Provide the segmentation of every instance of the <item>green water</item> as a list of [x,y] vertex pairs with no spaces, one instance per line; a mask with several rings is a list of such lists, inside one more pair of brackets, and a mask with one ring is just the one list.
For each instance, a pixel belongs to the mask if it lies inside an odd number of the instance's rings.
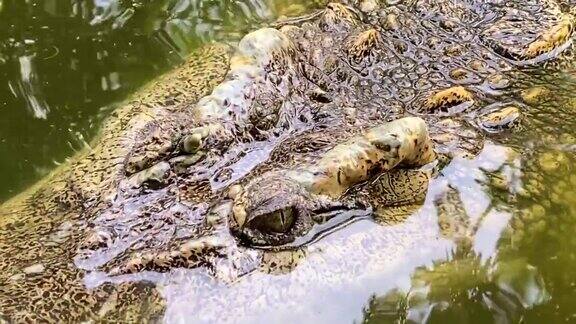
[[[179,63],[185,55],[202,44],[214,40],[233,41],[257,25],[274,20],[280,13],[298,10],[281,0],[208,1],[196,0],[119,1],[111,0],[71,1],[55,0],[30,1],[18,0],[0,0],[0,202],[26,188],[85,145],[114,106],[142,84]],[[473,248],[463,248],[450,256],[451,262],[432,264],[417,269],[406,287],[375,295],[364,303],[364,321],[370,323],[408,322],[457,323],[525,322],[530,323],[576,322],[576,199],[575,140],[576,122],[569,122],[576,112],[574,79],[569,79],[556,89],[557,97],[534,105],[534,111],[526,116],[532,127],[498,143],[514,148],[519,156],[503,168],[488,174],[489,183],[482,185],[493,201],[490,210],[507,216],[511,226],[491,236],[498,238],[497,248],[484,257]],[[497,180],[515,173],[520,179],[514,192],[501,189]]]
[[147,81],[179,63],[185,55],[202,44],[215,40],[235,40],[259,24],[274,20],[281,14],[297,12],[299,8],[278,0],[247,0],[243,1],[223,0],[171,0],[137,1],[103,0],[77,1],[46,0],[36,1],[0,0],[0,202],[30,185],[84,145],[96,132],[99,124],[116,103]]
[[[441,262],[419,268],[412,274],[410,285],[404,289],[395,289],[383,295],[375,294],[365,307],[365,323],[411,322],[450,323],[576,323],[576,237],[574,233],[576,226],[576,123],[573,116],[576,112],[576,83],[573,66],[557,75],[544,76],[533,70],[522,77],[536,84],[544,85],[555,94],[532,104],[524,119],[525,126],[513,134],[501,139],[499,145],[514,150],[514,158],[493,170],[478,168],[483,174],[479,185],[490,202],[483,214],[472,246],[459,247],[448,258],[449,262]],[[483,199],[481,194],[468,198],[469,203]],[[482,236],[489,241],[496,238],[495,247],[482,241]],[[474,173],[474,167],[463,170]],[[455,170],[444,170],[448,175]]]

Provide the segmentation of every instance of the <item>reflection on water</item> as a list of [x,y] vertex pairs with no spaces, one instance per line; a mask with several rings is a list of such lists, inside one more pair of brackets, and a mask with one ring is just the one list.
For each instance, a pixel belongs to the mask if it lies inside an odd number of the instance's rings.
[[[241,249],[242,260],[231,264],[225,262],[216,264],[213,275],[205,269],[187,270],[178,268],[166,274],[148,273],[107,277],[105,273],[94,272],[87,276],[86,284],[91,287],[110,281],[118,283],[144,280],[154,282],[160,287],[167,306],[164,319],[168,322],[177,322],[183,318],[201,322],[211,322],[232,319],[237,322],[280,322],[285,320],[326,323],[344,323],[362,320],[365,315],[368,319],[397,318],[402,310],[396,303],[409,301],[409,317],[419,321],[429,317],[437,301],[445,308],[455,307],[467,313],[466,305],[453,303],[452,293],[456,290],[491,284],[492,280],[498,281],[496,288],[517,299],[518,309],[546,301],[548,296],[541,286],[541,279],[535,268],[523,263],[515,262],[498,265],[496,274],[492,272],[494,258],[498,255],[496,244],[511,217],[509,209],[493,203],[498,200],[490,190],[490,176],[496,174],[505,177],[514,174],[513,169],[520,164],[520,156],[513,150],[501,145],[490,144],[474,159],[457,158],[446,167],[437,178],[431,181],[426,201],[416,212],[400,222],[391,223],[383,219],[361,219],[298,251],[270,252]],[[361,312],[367,300],[371,300],[367,315]],[[518,179],[510,176],[508,183],[514,184]],[[483,302],[474,298],[470,303]],[[280,309],[269,305],[283,305]]]
[[[533,103],[538,109],[530,112],[530,119],[525,121],[527,126],[537,126],[509,140],[512,147],[522,143],[515,160],[499,168],[499,172],[484,169],[489,181],[484,183],[483,191],[490,194],[491,211],[485,215],[482,224],[476,231],[473,249],[458,250],[449,257],[450,262],[437,262],[417,268],[411,278],[410,284],[372,297],[365,307],[364,323],[386,323],[399,321],[439,323],[454,322],[458,323],[571,322],[576,321],[576,281],[572,271],[576,263],[576,242],[573,233],[576,217],[576,204],[574,167],[576,160],[574,132],[576,124],[570,118],[552,126],[548,121],[573,114],[574,83],[563,83],[545,88],[565,88],[553,97],[547,97]],[[484,201],[483,195],[468,197],[473,201]]]
[[21,81],[20,79],[15,86],[8,80],[8,84],[9,87],[14,96],[24,98],[26,103],[26,107],[33,116],[34,117],[40,119],[46,119],[49,109],[46,102],[42,98],[41,87],[39,84],[37,76],[32,61],[33,56],[19,56],[20,74]]
[[[527,166],[523,174],[527,191],[531,182],[538,181],[541,185],[553,187],[559,184],[563,189],[546,193],[526,192],[519,196],[517,208],[504,236],[494,235],[500,239],[498,252],[491,255],[489,262],[484,262],[484,255],[469,251],[455,255],[450,263],[436,263],[432,266],[419,268],[412,277],[410,287],[405,290],[394,290],[386,294],[374,297],[367,305],[365,319],[366,323],[377,323],[393,321],[401,318],[416,322],[426,321],[432,323],[455,322],[517,322],[523,319],[534,323],[548,318],[554,322],[559,320],[570,322],[575,320],[574,299],[576,283],[570,270],[574,265],[574,241],[570,233],[573,228],[575,215],[573,190],[576,180],[568,184],[574,161],[574,153],[568,159],[564,152],[547,152],[542,154],[553,156],[558,163],[551,172],[542,171],[541,166]],[[541,179],[551,175],[553,179]],[[569,178],[561,181],[562,176]],[[556,199],[551,197],[558,194]]]
[[85,140],[93,136],[103,118],[114,108],[114,104],[150,79],[180,62],[185,55],[203,43],[215,40],[234,40],[261,23],[285,14],[295,14],[312,4],[308,1],[252,0],[236,1],[186,0],[131,1],[109,0],[77,1],[47,0],[17,1],[0,1],[0,184],[0,202],[13,195],[32,183],[85,144]]

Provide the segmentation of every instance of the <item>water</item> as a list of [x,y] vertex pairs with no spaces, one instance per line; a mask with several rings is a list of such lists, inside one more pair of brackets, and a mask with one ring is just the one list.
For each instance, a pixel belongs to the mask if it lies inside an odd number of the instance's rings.
[[102,119],[113,109],[115,104],[144,83],[179,63],[185,55],[202,44],[215,40],[235,40],[259,24],[273,20],[280,15],[296,13],[307,5],[295,6],[280,0],[218,1],[195,0],[128,1],[106,0],[82,1],[11,1],[1,0],[0,5],[0,157],[0,201],[5,200],[34,182],[82,147],[95,134]]
[[[227,314],[247,304],[278,321],[326,321],[379,323],[400,322],[460,323],[523,322],[576,322],[576,240],[573,233],[576,226],[576,148],[574,115],[576,111],[576,72],[569,70],[560,76],[546,77],[533,70],[525,78],[550,88],[554,95],[534,103],[525,116],[525,128],[512,136],[496,139],[473,161],[454,161],[431,185],[431,192],[446,190],[448,184],[455,187],[469,216],[477,224],[473,241],[457,248],[448,240],[436,240],[438,233],[435,203],[430,198],[421,211],[402,224],[389,228],[369,222],[359,222],[322,241],[290,275],[268,276],[255,273],[233,287],[204,283],[211,290],[191,292],[181,283],[189,279],[185,272],[176,272],[170,282],[164,282],[164,295],[170,303],[166,315],[169,320],[201,312],[212,314],[199,301],[220,295],[230,296],[226,308],[212,311]],[[115,105],[145,82],[178,64],[187,53],[211,40],[236,40],[247,31],[282,14],[296,9],[283,1],[232,1],[168,0],[149,2],[104,0],[86,1],[0,1],[0,201],[18,193],[86,144]],[[349,242],[364,239],[368,237],[386,237],[371,258],[351,254],[348,260],[330,260],[330,252],[345,248]],[[256,297],[259,289],[277,289],[288,309],[262,309],[257,307],[258,301],[242,299],[251,288]],[[394,232],[411,236],[413,245],[403,246],[396,241]],[[299,280],[307,291],[283,291],[291,281]],[[333,277],[313,278],[310,273],[325,273]],[[404,260],[396,265],[385,262]],[[368,275],[354,277],[357,272]]]
[[[482,210],[482,218],[472,246],[454,250],[447,258],[450,262],[438,262],[417,268],[406,286],[390,290],[386,294],[374,295],[365,307],[365,323],[385,323],[397,321],[439,323],[505,323],[512,322],[535,323],[572,323],[576,321],[576,279],[572,270],[576,264],[576,241],[572,233],[576,220],[575,170],[576,154],[575,124],[569,116],[576,112],[574,92],[576,86],[573,69],[569,68],[556,85],[548,84],[555,95],[533,104],[524,121],[527,125],[523,130],[501,141],[500,149],[511,148],[516,152],[508,161],[494,167],[471,165],[460,170],[466,172],[482,172],[477,184],[458,188],[461,195],[472,188],[474,193],[463,201],[489,201]],[[536,70],[528,73],[525,77],[542,84],[550,83],[551,76],[543,76]],[[453,164],[443,171],[448,178],[459,172]],[[489,159],[495,162],[500,154],[491,153]]]

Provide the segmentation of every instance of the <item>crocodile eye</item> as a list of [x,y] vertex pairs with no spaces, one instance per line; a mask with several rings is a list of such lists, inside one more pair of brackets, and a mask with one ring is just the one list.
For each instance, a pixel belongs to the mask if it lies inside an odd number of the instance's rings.
[[285,233],[289,231],[295,223],[297,214],[296,210],[292,207],[289,207],[281,209],[260,216],[251,221],[250,227],[257,229],[262,232],[267,233]]

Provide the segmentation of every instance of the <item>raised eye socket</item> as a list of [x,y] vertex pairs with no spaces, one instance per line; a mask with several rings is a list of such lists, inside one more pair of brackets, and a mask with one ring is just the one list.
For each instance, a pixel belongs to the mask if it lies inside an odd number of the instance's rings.
[[249,226],[258,230],[264,233],[285,233],[289,231],[295,223],[297,214],[296,210],[292,206],[287,208],[281,209],[270,213],[264,214],[258,217],[251,221]]

